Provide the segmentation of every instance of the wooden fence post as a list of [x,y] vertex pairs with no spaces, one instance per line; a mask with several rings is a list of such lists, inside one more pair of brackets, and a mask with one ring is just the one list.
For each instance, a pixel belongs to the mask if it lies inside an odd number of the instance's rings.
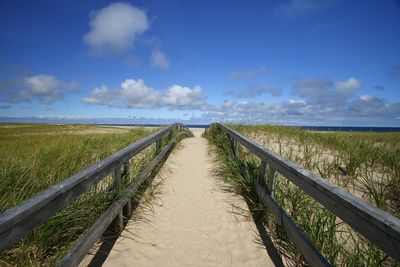
[[[121,166],[120,164],[115,167],[114,172],[114,173],[113,187],[117,194],[121,193],[119,191],[121,188]],[[117,232],[119,233],[122,231],[123,227],[123,217],[122,210],[121,210],[116,217],[113,222],[114,227]]]
[[239,159],[238,156],[238,145],[237,140],[229,136],[229,140],[230,138],[233,154],[235,159],[237,160]]
[[[267,186],[268,194],[273,195],[273,184],[274,184],[273,180],[274,176],[274,172],[272,173],[271,174],[272,169],[270,165],[268,169]],[[267,163],[265,159],[262,159],[261,162],[261,174],[262,184],[265,184],[265,178],[267,170]],[[271,225],[270,219],[267,215],[266,222],[267,227],[270,227]],[[265,211],[268,213],[270,213],[269,209]]]
[[[132,214],[132,202],[130,198],[125,206],[124,205],[123,213],[124,219],[125,217],[128,222]],[[125,161],[123,165],[123,175],[125,178],[129,178],[129,159]]]
[[[274,182],[276,170],[270,164],[268,170],[267,190],[267,194],[268,194],[272,197],[270,198],[274,198],[275,183]],[[281,239],[283,235],[283,232],[282,227],[279,226],[279,224],[276,224],[276,232],[279,239]],[[270,224],[269,220],[268,219],[267,224],[269,228]],[[282,223],[281,224],[282,226]]]
[[157,139],[156,144],[156,154],[158,154],[160,152],[161,148],[161,138],[159,139]]
[[172,129],[171,129],[168,135],[168,141],[171,140],[173,134],[171,133],[173,132]]
[[275,184],[274,182],[275,174],[276,170],[270,165],[269,166],[268,177],[268,181],[267,186],[269,193],[272,196],[270,197],[274,197]]
[[265,179],[266,171],[266,162],[263,158],[263,160],[261,160],[261,178],[264,182]]

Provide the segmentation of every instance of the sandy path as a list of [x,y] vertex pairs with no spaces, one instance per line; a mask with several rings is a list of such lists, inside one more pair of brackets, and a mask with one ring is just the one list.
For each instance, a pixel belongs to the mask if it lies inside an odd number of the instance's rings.
[[274,266],[265,249],[265,248],[255,242],[255,227],[251,221],[247,221],[242,217],[233,214],[231,205],[227,202],[231,201],[232,196],[222,192],[216,178],[209,174],[212,167],[208,153],[206,140],[200,137],[203,129],[192,129],[196,138],[188,138],[182,141],[182,146],[170,155],[161,171],[162,175],[165,180],[161,188],[160,200],[154,204],[154,213],[146,215],[148,222],[132,220],[115,244],[103,266]]

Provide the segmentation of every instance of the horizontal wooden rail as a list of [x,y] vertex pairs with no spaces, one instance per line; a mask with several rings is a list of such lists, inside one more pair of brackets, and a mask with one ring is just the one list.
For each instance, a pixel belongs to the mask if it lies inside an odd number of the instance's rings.
[[270,193],[257,181],[256,181],[254,185],[258,196],[263,207],[269,210],[274,217],[278,225],[279,225],[283,228],[287,235],[292,241],[306,260],[307,262],[312,263],[313,266],[330,266],[330,264],[321,254],[315,247],[312,243],[304,234],[301,230],[291,219],[282,208],[274,199]]
[[126,163],[129,159],[143,150],[155,142],[159,142],[162,137],[168,134],[175,128],[182,128],[183,124],[173,124],[130,145],[102,160],[81,171],[60,183],[40,193],[18,205],[0,214],[0,252],[9,248],[18,241],[61,209],[66,206],[80,195],[96,184],[113,171],[116,167]]
[[176,136],[165,146],[145,169],[139,174],[131,185],[126,189],[121,198],[112,204],[96,221],[78,241],[70,251],[60,262],[58,266],[72,267],[78,265],[94,245],[100,238],[125,205],[128,204],[133,195],[135,194],[141,185],[149,176],[159,164],[166,156],[178,138],[186,134],[187,133],[181,133]]
[[[400,220],[389,213],[375,207],[313,173],[301,167],[270,150],[248,139],[239,133],[221,124],[215,124],[219,128],[250,151],[268,164],[272,169],[277,171],[335,214],[350,226],[376,245],[395,260],[400,261]],[[264,195],[269,193],[264,188],[259,188],[260,193],[259,195],[263,203],[269,202],[269,198]],[[261,189],[265,191],[261,193]]]

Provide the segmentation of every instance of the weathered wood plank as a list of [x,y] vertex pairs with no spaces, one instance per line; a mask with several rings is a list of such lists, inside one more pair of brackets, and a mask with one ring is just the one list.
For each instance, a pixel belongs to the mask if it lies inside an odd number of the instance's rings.
[[261,170],[261,179],[264,180],[265,180],[266,170],[267,165],[265,160],[261,160],[261,166],[260,164]]
[[[115,190],[116,194],[119,194],[119,191],[121,188],[122,177],[121,172],[121,166],[119,165],[117,165],[114,170],[113,183],[113,190]],[[123,228],[123,220],[122,207],[121,207],[118,212],[116,217],[113,222],[113,226],[117,232],[121,232]]]
[[327,208],[365,237],[374,243],[381,249],[396,260],[400,262],[400,220],[388,213],[379,209],[334,185],[321,177],[299,166],[268,149],[248,139],[242,135],[223,125],[217,124],[220,128],[234,138],[250,151],[262,160],[266,160],[272,168],[276,170]]
[[129,220],[130,216],[131,218],[132,212],[132,201],[130,198],[124,207],[123,210],[123,217],[126,219],[124,220]]
[[309,263],[313,266],[331,266],[330,264],[320,253],[314,246],[311,241],[307,238],[297,226],[277,203],[273,199],[271,195],[257,182],[255,182],[255,188],[259,198],[263,206],[271,212],[275,218],[277,222],[285,231],[288,236],[299,250],[306,260]]
[[173,144],[178,137],[185,134],[181,133],[168,143],[152,161],[137,177],[135,180],[126,190],[123,197],[111,205],[96,221],[86,232],[69,252],[60,262],[57,266],[78,266],[78,265],[111,223],[118,214],[119,210],[126,204],[128,203],[132,195],[136,193],[140,186],[148,177],[164,158],[170,150]]
[[268,172],[268,178],[267,185],[269,193],[272,196],[270,197],[274,197],[275,184],[274,179],[275,181],[275,175],[276,171],[270,164]]
[[161,148],[161,139],[158,139],[156,142],[156,152],[154,153],[158,154],[160,152]]
[[[128,219],[131,217],[132,213],[132,203],[130,199],[126,204],[123,209],[123,216]],[[129,159],[127,160],[125,160],[123,164],[123,170],[122,175],[124,178],[125,179],[129,178],[130,173],[129,168]]]
[[50,217],[97,183],[113,170],[114,167],[120,164],[123,160],[134,156],[166,134],[170,133],[177,124],[173,124],[136,142],[83,170],[60,183],[36,195],[30,199],[0,214],[0,252],[10,247],[31,231],[31,230],[45,221]]
[[125,159],[123,162],[123,169],[122,176],[124,177],[128,177],[129,175],[129,159]]

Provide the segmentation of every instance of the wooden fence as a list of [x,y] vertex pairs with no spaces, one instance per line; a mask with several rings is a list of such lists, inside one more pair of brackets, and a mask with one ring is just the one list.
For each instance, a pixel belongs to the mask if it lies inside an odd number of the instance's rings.
[[[267,175],[267,190],[259,182],[255,181],[255,188],[262,205],[272,213],[275,218],[277,223],[283,228],[308,263],[314,266],[329,266],[330,264],[321,254],[274,199],[274,178],[276,171],[282,175],[339,217],[346,223],[376,245],[383,251],[396,260],[400,262],[400,220],[383,210],[379,209],[334,185],[321,177],[299,166],[268,149],[248,139],[239,133],[223,125],[217,123],[212,126],[217,127],[224,132],[230,137],[235,154],[239,143],[260,159],[263,176]],[[268,174],[266,174],[266,168],[268,164]]]
[[[40,193],[28,200],[0,214],[0,252],[9,248],[29,233],[36,227],[40,225],[48,219],[58,211],[65,207],[79,196],[87,191],[111,173],[114,175],[114,187],[118,188],[123,180],[129,173],[129,160],[136,155],[154,143],[156,143],[156,149],[157,155],[151,162],[124,191],[121,198],[117,199],[94,223],[77,242],[70,252],[60,261],[59,266],[77,266],[83,258],[96,242],[103,234],[109,225],[113,222],[122,229],[123,216],[130,218],[132,212],[131,207],[131,199],[140,186],[166,156],[178,138],[189,133],[188,129],[183,124],[173,124],[128,146],[104,159],[83,170],[60,183]],[[168,135],[169,142],[161,149],[161,138]],[[172,138],[171,134],[175,128],[178,133]]]

